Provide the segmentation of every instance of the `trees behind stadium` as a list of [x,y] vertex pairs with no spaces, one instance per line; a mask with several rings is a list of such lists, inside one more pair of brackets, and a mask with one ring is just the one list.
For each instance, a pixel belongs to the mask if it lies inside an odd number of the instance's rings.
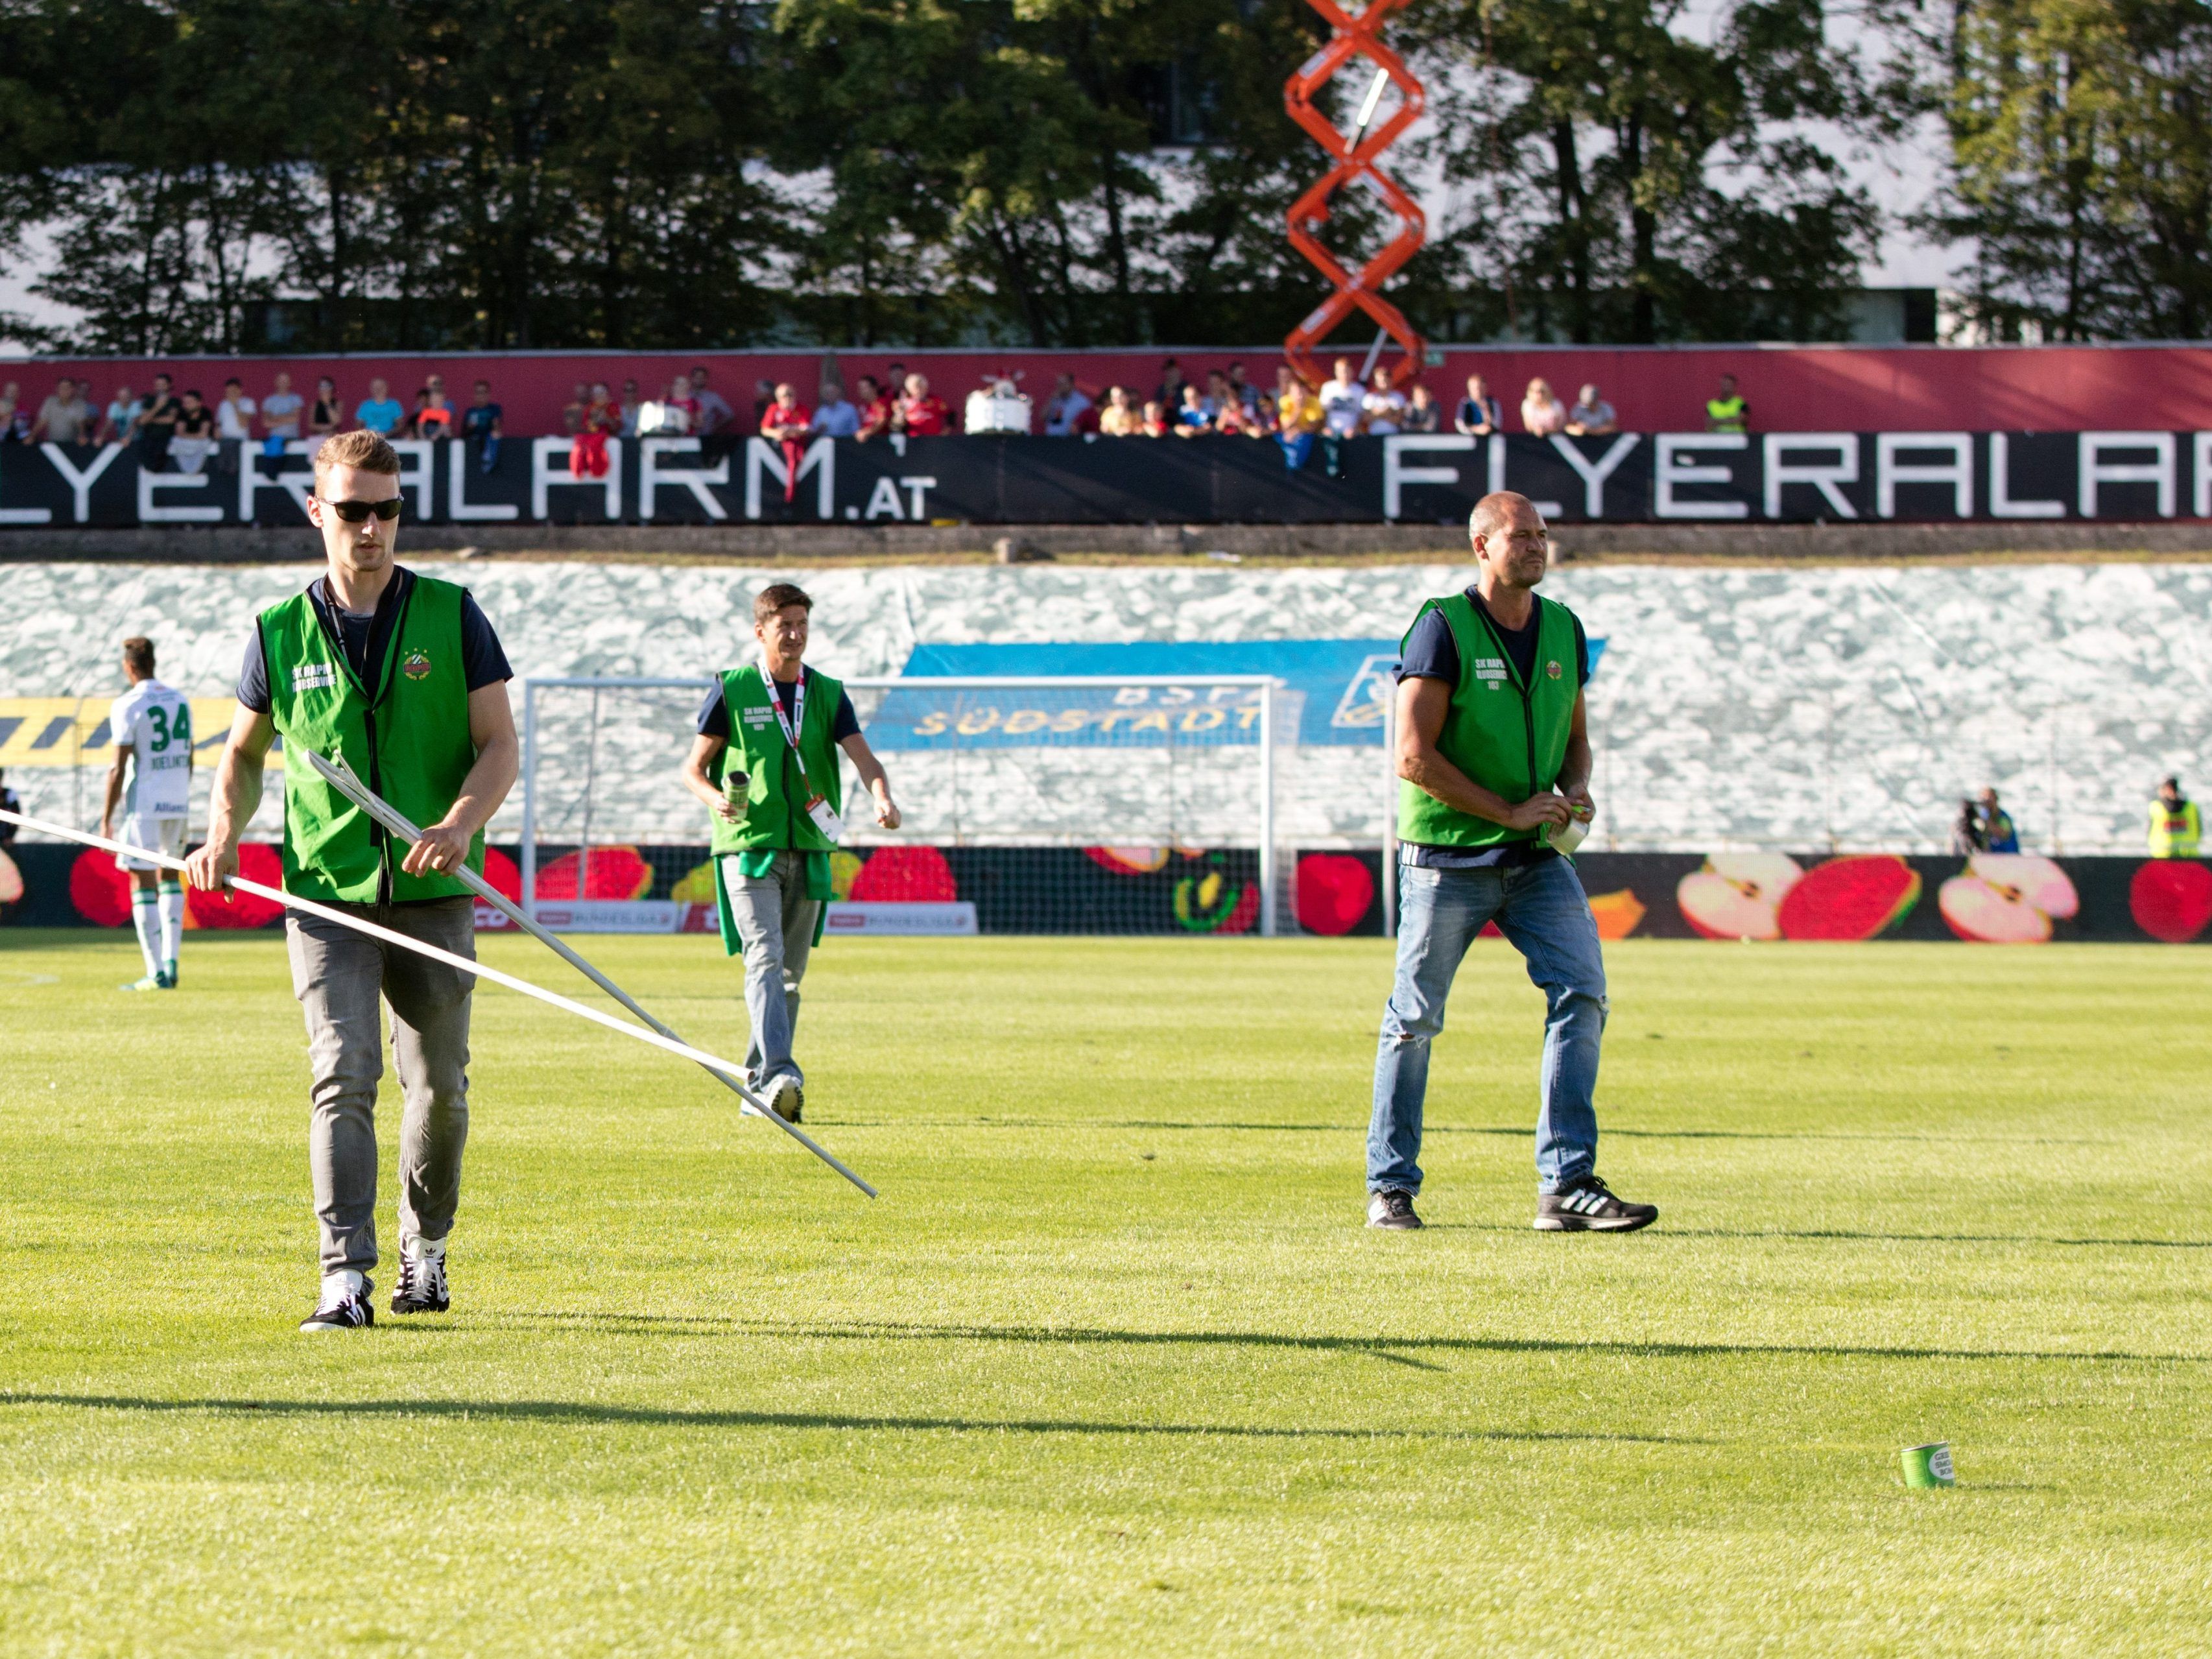
[[[78,319],[42,333],[19,321],[0,332],[48,348],[120,351],[1008,343],[1045,346],[1275,337],[1311,307],[1316,278],[1282,242],[1281,213],[1321,161],[1282,112],[1281,77],[1320,42],[1319,20],[1301,0],[0,0],[0,236],[38,294]],[[1922,114],[1948,120],[1954,165],[1923,223],[1981,248],[1968,299],[1996,332],[2080,337],[2208,331],[2208,7],[2168,0],[1873,0],[1874,45],[1839,51],[1814,0],[1751,0],[1694,32],[1657,0],[1416,0],[1394,28],[1443,116],[1407,169],[1431,185],[1431,241],[1393,292],[1431,337],[1620,341],[1834,336],[1881,219],[1835,159],[1839,145],[1887,143]],[[1373,228],[1352,191],[1326,234],[1352,246]]]

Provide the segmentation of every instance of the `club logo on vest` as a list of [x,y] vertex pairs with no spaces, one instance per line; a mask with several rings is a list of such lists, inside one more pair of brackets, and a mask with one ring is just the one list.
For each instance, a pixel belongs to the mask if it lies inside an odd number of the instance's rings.
[[402,660],[402,672],[410,680],[419,681],[428,677],[432,671],[432,662],[429,655],[426,650],[417,647],[410,650]]
[[292,688],[295,694],[309,690],[333,688],[337,683],[336,665],[327,662],[311,662],[294,665],[292,671]]
[[1554,679],[1561,678],[1563,672],[1561,665],[1557,659],[1547,661],[1546,671],[1548,678]]

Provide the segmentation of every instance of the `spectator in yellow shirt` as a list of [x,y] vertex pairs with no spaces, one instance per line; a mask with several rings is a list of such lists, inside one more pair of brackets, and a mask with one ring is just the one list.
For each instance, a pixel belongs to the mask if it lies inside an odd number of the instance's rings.
[[2176,776],[2165,779],[2149,807],[2148,846],[2151,856],[2159,859],[2191,859],[2197,856],[2201,841],[2201,813],[2198,804],[2183,796]]
[[1115,437],[1143,436],[1141,415],[1127,388],[1117,385],[1109,388],[1104,405],[1100,411],[1098,430],[1102,435]]
[[1278,368],[1277,439],[1283,450],[1286,470],[1300,470],[1307,460],[1322,420],[1322,408],[1319,400],[1291,368],[1286,364]]

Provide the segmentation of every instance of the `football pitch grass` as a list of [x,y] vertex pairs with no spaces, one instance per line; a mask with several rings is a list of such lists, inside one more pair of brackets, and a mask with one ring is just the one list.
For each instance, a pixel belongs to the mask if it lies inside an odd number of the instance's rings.
[[[1629,1237],[1534,1233],[1530,1130],[1541,1004],[1503,944],[1476,947],[1435,1054],[1422,1233],[1364,1231],[1361,1145],[1388,957],[1382,941],[849,941],[818,954],[800,1027],[811,1128],[884,1190],[872,1205],[685,1066],[493,987],[480,990],[453,1313],[311,1339],[295,1333],[313,1293],[301,1026],[276,939],[194,935],[176,995],[118,995],[140,969],[127,938],[89,933],[0,934],[0,1650],[10,1655],[945,1653],[2203,1653],[2212,1590],[2212,951],[2094,947],[1613,945],[1600,1170],[1662,1218]],[[742,1049],[735,970],[708,939],[580,940],[622,983],[702,1047]],[[1955,1447],[1956,1490],[1905,1491],[1898,1449],[1938,1438]],[[578,980],[530,940],[486,939],[486,959],[582,996]],[[397,1107],[388,1077],[380,1229],[388,1254]]]

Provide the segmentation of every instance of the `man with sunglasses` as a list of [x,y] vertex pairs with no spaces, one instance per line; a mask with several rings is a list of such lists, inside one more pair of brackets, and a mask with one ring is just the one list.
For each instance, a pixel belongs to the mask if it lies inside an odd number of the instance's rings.
[[[516,779],[519,750],[505,684],[512,674],[496,636],[466,590],[398,567],[393,557],[402,501],[398,455],[380,434],[360,429],[327,438],[317,453],[308,516],[322,536],[327,570],[304,592],[260,613],[245,654],[234,724],[216,774],[209,841],[187,860],[189,880],[212,891],[239,868],[238,842],[261,801],[264,763],[275,736],[284,736],[284,889],[472,958],[473,900],[453,871],[483,868],[483,830]],[[465,1071],[472,977],[319,918],[287,912],[288,939],[295,994],[305,1010],[313,1079],[309,1151],[323,1273],[319,1300],[303,1332],[370,1326],[378,1164],[374,1115],[383,1060],[379,1001],[391,1008],[393,1054],[403,1092],[398,1215],[401,1265],[393,1313],[441,1312],[450,1304],[445,1266],[468,1123]],[[412,846],[399,845],[320,779],[303,757],[308,750],[343,760],[423,834]]]
[[[1595,1173],[1597,1127],[1593,1097],[1607,1002],[1601,945],[1585,893],[1567,857],[1595,811],[1583,689],[1589,672],[1583,626],[1566,606],[1534,593],[1548,569],[1548,529],[1531,501],[1514,492],[1495,492],[1478,501],[1468,523],[1477,580],[1465,590],[1426,602],[1403,641],[1396,707],[1401,905],[1395,979],[1380,1031],[1367,1154],[1370,1226],[1398,1231],[1423,1226],[1414,1210],[1430,1053],[1459,963],[1486,924],[1494,919],[1547,1001],[1535,1146],[1539,1192],[1534,1227],[1545,1231],[1632,1231],[1656,1219],[1656,1207],[1620,1200]],[[1474,994],[1494,1003],[1505,992],[1494,979]]]

